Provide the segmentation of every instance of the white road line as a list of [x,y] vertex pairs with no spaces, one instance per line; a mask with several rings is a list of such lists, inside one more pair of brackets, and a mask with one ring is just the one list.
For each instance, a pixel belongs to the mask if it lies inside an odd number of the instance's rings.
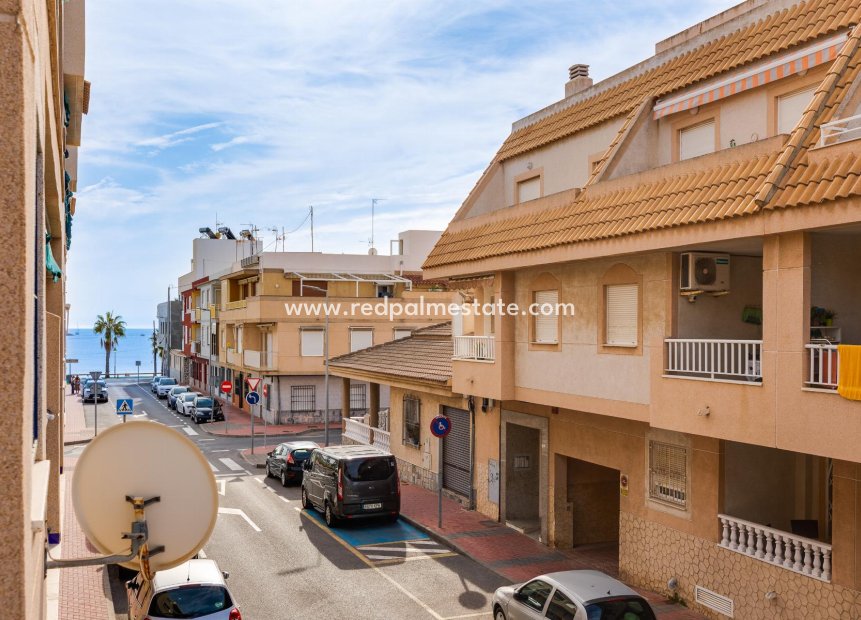
[[282,496],[278,496],[282,501],[289,504],[289,500],[286,498]]
[[224,457],[219,459],[223,464],[233,471],[245,471],[243,467],[238,464],[231,458]]
[[199,442],[210,441],[215,441],[215,439],[209,438],[211,439],[204,438],[198,439]]
[[183,427],[183,431],[190,436],[193,436],[198,435],[197,431],[189,427]]
[[206,559],[207,557],[207,556],[204,551],[204,550],[201,549],[198,553],[198,557],[201,559]]
[[214,472],[218,472],[219,470],[217,467],[210,462],[208,460],[208,464],[210,465],[212,471]]
[[220,449],[216,450],[212,450],[209,452],[214,453],[219,453],[228,452],[231,450],[227,449]]
[[218,492],[220,495],[225,496],[226,492],[226,481],[222,479],[221,480],[217,480]]
[[248,516],[242,509],[232,508],[225,508],[219,507],[218,512],[220,514],[232,514],[241,516],[257,533],[262,531]]

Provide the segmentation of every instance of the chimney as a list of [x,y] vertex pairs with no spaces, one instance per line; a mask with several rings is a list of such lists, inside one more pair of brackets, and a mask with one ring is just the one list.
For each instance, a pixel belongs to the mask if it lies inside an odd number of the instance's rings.
[[589,65],[581,64],[573,64],[569,69],[569,80],[565,85],[565,98],[569,97],[592,86],[594,81],[589,77]]

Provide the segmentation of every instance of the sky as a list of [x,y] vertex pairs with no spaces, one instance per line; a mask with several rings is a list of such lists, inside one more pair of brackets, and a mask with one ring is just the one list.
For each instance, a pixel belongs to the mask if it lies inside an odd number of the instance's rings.
[[376,247],[387,253],[389,240],[405,229],[444,229],[518,119],[561,99],[570,64],[587,63],[596,83],[654,54],[654,43],[735,4],[736,0],[549,1],[351,0],[206,0],[91,0],[86,6],[86,77],[92,84],[89,112],[83,122],[76,209],[67,278],[71,325],[90,326],[98,314],[110,310],[122,315],[130,327],[151,327],[158,303],[166,299],[168,287],[190,269],[191,243],[202,226],[258,227],[266,249],[274,250],[274,228],[287,230],[286,250],[310,251],[309,205],[314,205],[315,251],[367,253],[371,231],[371,198],[379,198],[374,223]]

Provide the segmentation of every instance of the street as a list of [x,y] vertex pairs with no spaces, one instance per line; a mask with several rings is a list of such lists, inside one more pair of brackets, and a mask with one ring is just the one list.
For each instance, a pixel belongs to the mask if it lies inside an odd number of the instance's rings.
[[[491,618],[489,606],[493,591],[505,582],[500,576],[474,561],[447,548],[401,520],[392,525],[374,521],[351,523],[330,530],[317,512],[301,510],[299,486],[282,487],[279,481],[269,478],[242,458],[240,451],[250,447],[250,438],[209,436],[202,425],[198,425],[166,408],[165,402],[152,395],[148,386],[131,383],[109,383],[109,402],[99,404],[99,429],[122,422],[113,410],[117,398],[134,398],[135,419],[146,419],[167,425],[192,440],[207,458],[218,483],[220,505],[216,529],[201,555],[216,560],[222,570],[230,572],[228,584],[241,607],[243,618],[296,618],[314,616],[338,618]],[[300,437],[322,443],[322,432],[312,432]],[[125,606],[124,600],[114,600],[119,617]],[[339,441],[339,428],[329,432],[334,444]],[[93,405],[86,405],[88,424],[92,421]],[[279,438],[268,438],[269,446]]]

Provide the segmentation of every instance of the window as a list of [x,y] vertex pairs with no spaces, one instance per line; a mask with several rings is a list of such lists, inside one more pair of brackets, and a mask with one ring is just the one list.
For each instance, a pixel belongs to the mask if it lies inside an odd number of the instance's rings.
[[350,329],[350,351],[353,352],[373,346],[373,329]]
[[715,119],[710,120],[690,127],[679,130],[679,161],[684,160],[715,152]]
[[390,298],[394,297],[394,285],[389,284],[387,285],[377,285],[376,290],[376,296],[379,298],[387,297]]
[[622,285],[606,285],[606,327],[605,344],[616,346],[636,346],[638,342],[638,284],[626,284]]
[[558,316],[557,312],[558,298],[558,290],[548,290],[534,292],[534,301],[536,312],[534,319],[534,327],[533,342],[537,344],[558,344]]
[[367,408],[366,401],[366,384],[350,384],[350,410],[363,410]]
[[787,134],[791,132],[800,120],[806,108],[812,99],[815,92],[815,87],[811,87],[803,90],[781,96],[777,98],[777,134]]
[[409,337],[412,335],[412,330],[404,328],[394,328],[394,334],[393,339],[396,340]]
[[586,606],[586,620],[600,620],[606,618],[622,618],[626,620],[655,620],[655,617],[651,609],[643,599],[638,597],[619,597],[590,604]]
[[315,386],[310,385],[304,386],[291,386],[291,411],[296,412],[303,412],[314,411],[316,407],[315,402]]
[[544,607],[552,589],[551,585],[540,580],[535,580],[528,583],[521,588],[519,592],[523,597],[521,601],[523,604],[538,611],[542,611]]
[[541,197],[541,176],[536,176],[529,179],[524,180],[517,183],[517,202],[521,203],[536,199]]
[[552,597],[546,613],[546,617],[552,620],[574,620],[577,611],[577,607],[570,599],[557,589]]
[[649,440],[649,498],[669,503],[677,507],[686,508],[687,466],[687,449],[682,446]]
[[405,396],[403,400],[403,443],[415,446],[420,446],[420,400],[412,396]]
[[300,333],[301,335],[301,356],[313,356],[322,357],[324,346],[324,331],[319,329],[302,329]]

